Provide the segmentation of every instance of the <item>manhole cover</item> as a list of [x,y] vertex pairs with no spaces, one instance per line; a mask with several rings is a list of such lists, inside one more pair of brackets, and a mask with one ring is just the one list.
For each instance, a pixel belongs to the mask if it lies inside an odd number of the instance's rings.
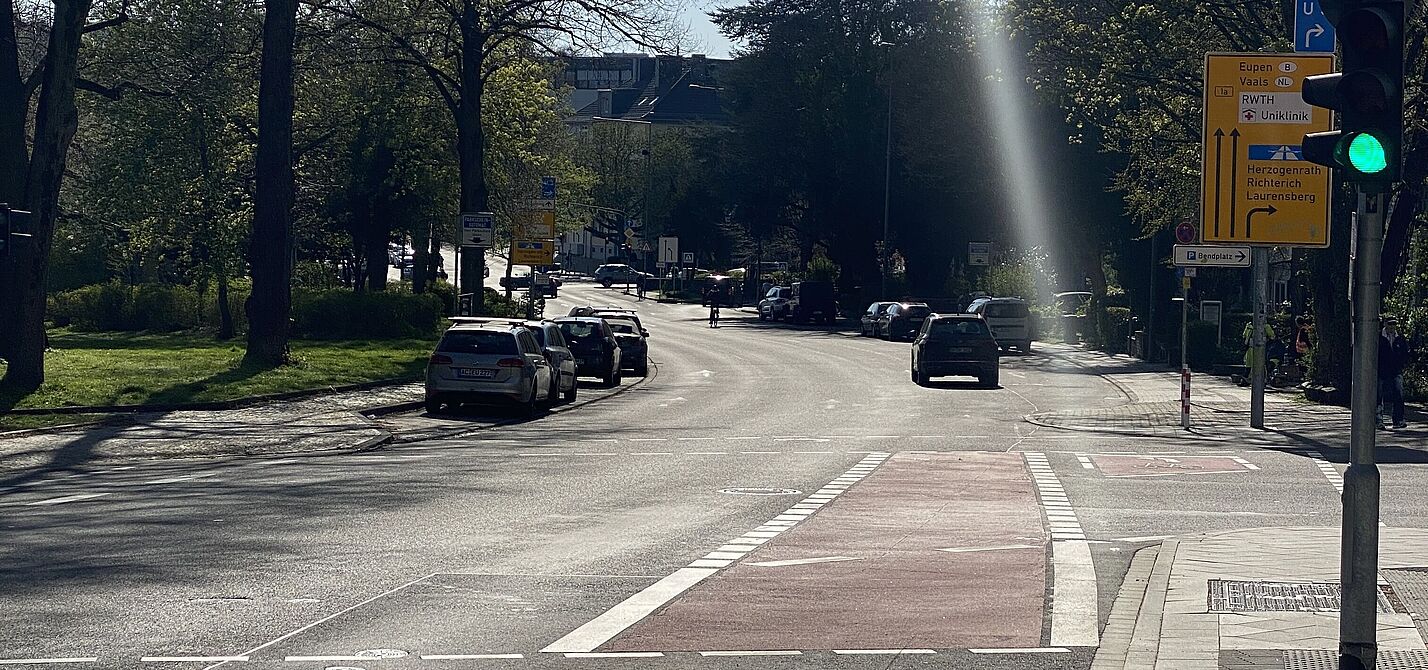
[[396,649],[372,649],[359,652],[355,655],[364,658],[383,659],[400,658],[408,656],[408,652]]
[[[1337,612],[1340,608],[1341,589],[1339,583],[1315,582],[1282,582],[1213,580],[1208,580],[1208,607],[1211,612],[1258,612],[1281,611],[1314,612]],[[1380,586],[1378,593],[1378,610],[1383,613],[1395,613],[1389,588]]]
[[721,489],[719,492],[724,494],[739,495],[772,496],[797,495],[801,492],[795,489],[779,488],[743,487]]

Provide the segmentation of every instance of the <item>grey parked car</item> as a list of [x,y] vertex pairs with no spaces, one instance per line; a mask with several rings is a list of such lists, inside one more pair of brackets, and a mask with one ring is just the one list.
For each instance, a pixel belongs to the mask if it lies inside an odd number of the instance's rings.
[[554,370],[531,330],[523,326],[493,323],[477,325],[458,324],[447,330],[438,343],[427,365],[425,387],[425,407],[429,413],[439,411],[443,405],[454,406],[464,403],[515,403],[527,416],[536,413],[539,403],[552,397],[552,387],[557,385]]

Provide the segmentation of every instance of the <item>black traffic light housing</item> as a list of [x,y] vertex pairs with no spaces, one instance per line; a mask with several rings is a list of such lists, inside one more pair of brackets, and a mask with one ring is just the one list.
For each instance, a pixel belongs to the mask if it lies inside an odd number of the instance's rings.
[[29,226],[31,212],[11,209],[6,203],[0,203],[0,259],[8,256],[14,244],[32,238],[29,233],[24,232]]
[[1302,95],[1307,104],[1339,112],[1340,130],[1307,134],[1302,141],[1304,158],[1308,161],[1343,171],[1345,181],[1381,191],[1400,178],[1402,157],[1404,26],[1404,0],[1371,0],[1357,3],[1348,2],[1336,3],[1335,16],[1328,16],[1336,28],[1342,54],[1342,67],[1339,73],[1309,77],[1304,80]]

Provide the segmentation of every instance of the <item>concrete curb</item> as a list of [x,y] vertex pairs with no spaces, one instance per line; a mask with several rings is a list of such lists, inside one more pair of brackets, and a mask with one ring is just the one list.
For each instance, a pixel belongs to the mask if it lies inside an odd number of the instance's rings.
[[1159,652],[1162,622],[1173,562],[1178,548],[1179,540],[1165,540],[1161,545],[1147,579],[1144,596],[1139,609],[1123,667],[1126,670],[1151,670],[1155,668]]
[[1160,551],[1160,545],[1153,545],[1137,551],[1132,560],[1101,635],[1101,643],[1093,659],[1090,670],[1124,670],[1137,622],[1144,600],[1151,573]]
[[424,407],[424,401],[416,400],[418,401],[408,401],[366,408],[358,410],[358,414],[364,417],[372,418],[421,409]]
[[83,406],[69,406],[50,408],[25,408],[9,409],[7,413],[21,415],[65,414],[109,414],[184,411],[219,411],[237,409],[269,402],[281,401],[377,388],[418,382],[420,377],[400,377],[358,383],[244,397],[231,400],[199,403],[181,403],[138,405]]

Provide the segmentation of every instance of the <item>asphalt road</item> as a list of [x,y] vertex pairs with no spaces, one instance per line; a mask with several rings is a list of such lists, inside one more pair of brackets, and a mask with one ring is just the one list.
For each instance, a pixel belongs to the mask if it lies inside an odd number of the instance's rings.
[[[1024,421],[1031,412],[1119,406],[1126,398],[1071,348],[1045,344],[1029,355],[1005,357],[998,390],[950,380],[920,389],[909,381],[907,344],[869,340],[840,330],[761,323],[751,314],[727,309],[716,330],[698,305],[637,304],[651,334],[652,373],[612,389],[583,388],[580,402],[526,422],[475,412],[437,417],[414,411],[381,420],[399,439],[381,451],[359,454],[134,464],[0,493],[0,661],[46,660],[81,668],[389,668],[664,667],[731,668],[876,667],[1085,668],[1133,551],[1161,537],[1233,528],[1338,524],[1337,491],[1311,453],[1053,430]],[[1423,494],[1404,474],[1423,465],[1405,464],[1384,482],[1386,522],[1421,527]],[[571,305],[635,303],[619,291],[571,283],[546,311],[562,315]]]

